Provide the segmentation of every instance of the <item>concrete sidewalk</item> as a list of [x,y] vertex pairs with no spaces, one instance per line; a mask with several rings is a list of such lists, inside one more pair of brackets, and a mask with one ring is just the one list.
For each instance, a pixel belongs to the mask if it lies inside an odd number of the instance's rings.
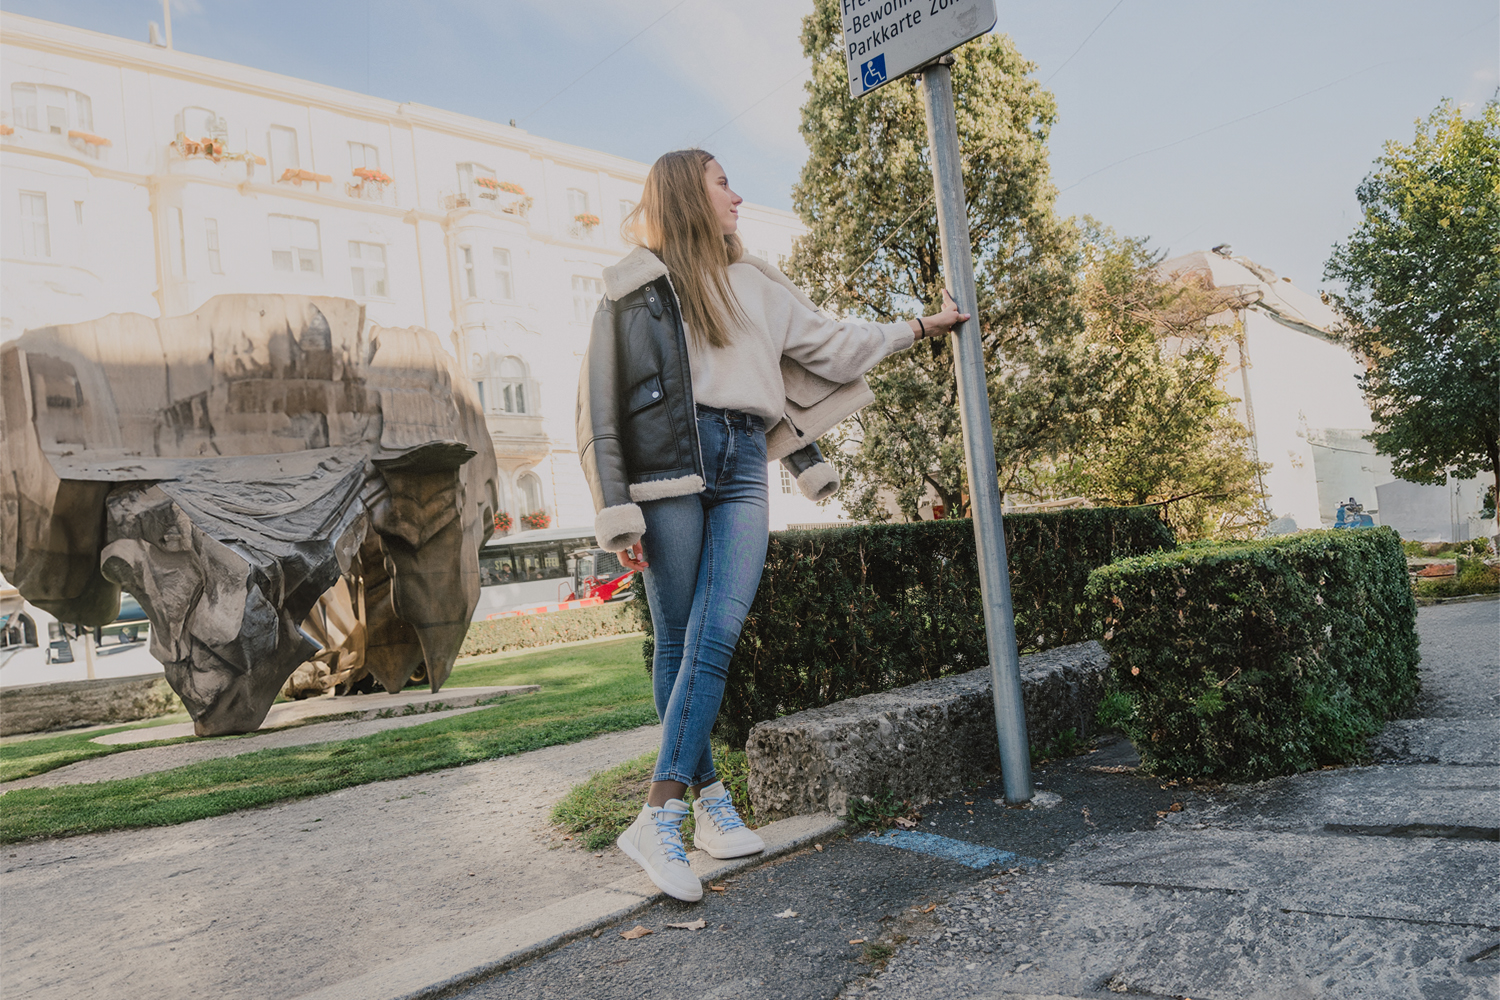
[[[614,849],[592,854],[561,838],[548,821],[549,810],[568,789],[592,774],[656,748],[661,730],[654,726],[474,765],[348,789],[334,794],[175,826],[10,845],[4,852],[0,933],[5,943],[2,995],[69,1000],[82,996],[174,1000],[210,995],[249,1000],[280,1000],[308,996],[324,1000],[380,1000],[483,974],[651,904],[661,896],[635,865]],[[164,764],[151,754],[242,746],[246,751],[331,728],[323,739],[348,738],[352,730],[428,721],[440,715],[322,724],[245,739],[143,749],[81,763],[150,772]],[[772,857],[841,826],[830,818],[801,817],[764,830]],[[694,868],[708,878],[760,862],[716,862],[694,851]]]
[[855,985],[844,995],[932,999],[1004,995],[1105,996],[1113,994],[1206,998],[1490,998],[1500,995],[1500,664],[1497,647],[1500,604],[1492,602],[1422,609],[1423,690],[1416,717],[1393,722],[1377,741],[1372,766],[1321,771],[1208,793],[1172,789],[1185,808],[1165,814],[1158,829],[1084,838],[1067,849],[1053,867],[979,881],[935,911],[939,932],[899,952],[883,974]]
[[[648,996],[762,1000],[1034,998],[1190,997],[1196,1000],[1398,998],[1457,1000],[1500,997],[1500,771],[1494,756],[1500,729],[1500,602],[1421,609],[1424,692],[1412,717],[1391,723],[1376,743],[1374,763],[1207,791],[1142,776],[1132,747],[1118,738],[1104,739],[1094,752],[1037,766],[1038,804],[1029,810],[1006,807],[998,782],[923,808],[920,835],[838,838],[744,873],[699,905],[664,902],[602,934],[573,941],[534,961],[443,997],[482,1000],[540,997],[619,1000]],[[654,934],[630,941],[617,933],[637,920]],[[692,934],[669,927],[697,917],[708,926]]]

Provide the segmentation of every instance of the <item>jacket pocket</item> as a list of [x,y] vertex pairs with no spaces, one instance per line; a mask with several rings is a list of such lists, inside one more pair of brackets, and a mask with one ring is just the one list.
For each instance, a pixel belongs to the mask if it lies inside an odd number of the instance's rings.
[[664,400],[664,394],[659,376],[654,376],[630,390],[627,397],[627,413],[632,416],[650,406],[661,404]]
[[625,395],[625,430],[623,441],[627,468],[632,478],[652,473],[673,470],[679,467],[679,441],[660,376],[656,375],[628,390]]

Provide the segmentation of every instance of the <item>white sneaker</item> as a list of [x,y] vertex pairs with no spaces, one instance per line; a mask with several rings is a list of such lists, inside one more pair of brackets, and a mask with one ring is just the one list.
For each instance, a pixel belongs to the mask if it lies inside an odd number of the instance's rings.
[[701,882],[689,867],[679,827],[689,812],[687,804],[679,799],[672,799],[660,807],[645,806],[632,825],[617,838],[617,845],[624,853],[641,866],[654,884],[665,893],[681,901],[698,902],[703,894]]
[[695,822],[694,845],[716,859],[736,858],[762,852],[765,847],[763,840],[746,826],[734,807],[731,797],[720,780],[700,790],[692,806]]

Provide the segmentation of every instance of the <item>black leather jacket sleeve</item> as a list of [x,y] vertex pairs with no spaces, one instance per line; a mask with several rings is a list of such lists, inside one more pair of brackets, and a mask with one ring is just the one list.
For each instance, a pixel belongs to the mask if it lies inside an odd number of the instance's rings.
[[622,424],[616,374],[620,368],[617,350],[614,303],[604,298],[594,316],[589,346],[582,363],[576,414],[578,448],[583,469],[591,491],[596,511],[630,504],[629,479],[621,436]]

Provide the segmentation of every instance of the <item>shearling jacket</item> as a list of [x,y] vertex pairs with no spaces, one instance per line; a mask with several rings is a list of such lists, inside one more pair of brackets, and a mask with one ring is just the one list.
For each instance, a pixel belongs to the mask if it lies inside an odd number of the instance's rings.
[[[706,487],[699,445],[688,347],[680,307],[664,263],[648,250],[637,247],[618,264],[604,269],[605,295],[596,312],[580,380],[577,408],[577,431],[580,459],[596,506],[596,538],[601,548],[617,552],[639,541],[646,527],[638,502],[699,493]],[[841,384],[818,376],[784,355],[779,363],[786,396],[785,414],[767,432],[767,458],[780,461],[796,477],[802,493],[817,501],[837,490],[839,478],[818,450],[816,439],[874,398],[863,377]],[[807,309],[817,309],[783,274],[757,258],[744,257],[770,280],[789,290]]]

